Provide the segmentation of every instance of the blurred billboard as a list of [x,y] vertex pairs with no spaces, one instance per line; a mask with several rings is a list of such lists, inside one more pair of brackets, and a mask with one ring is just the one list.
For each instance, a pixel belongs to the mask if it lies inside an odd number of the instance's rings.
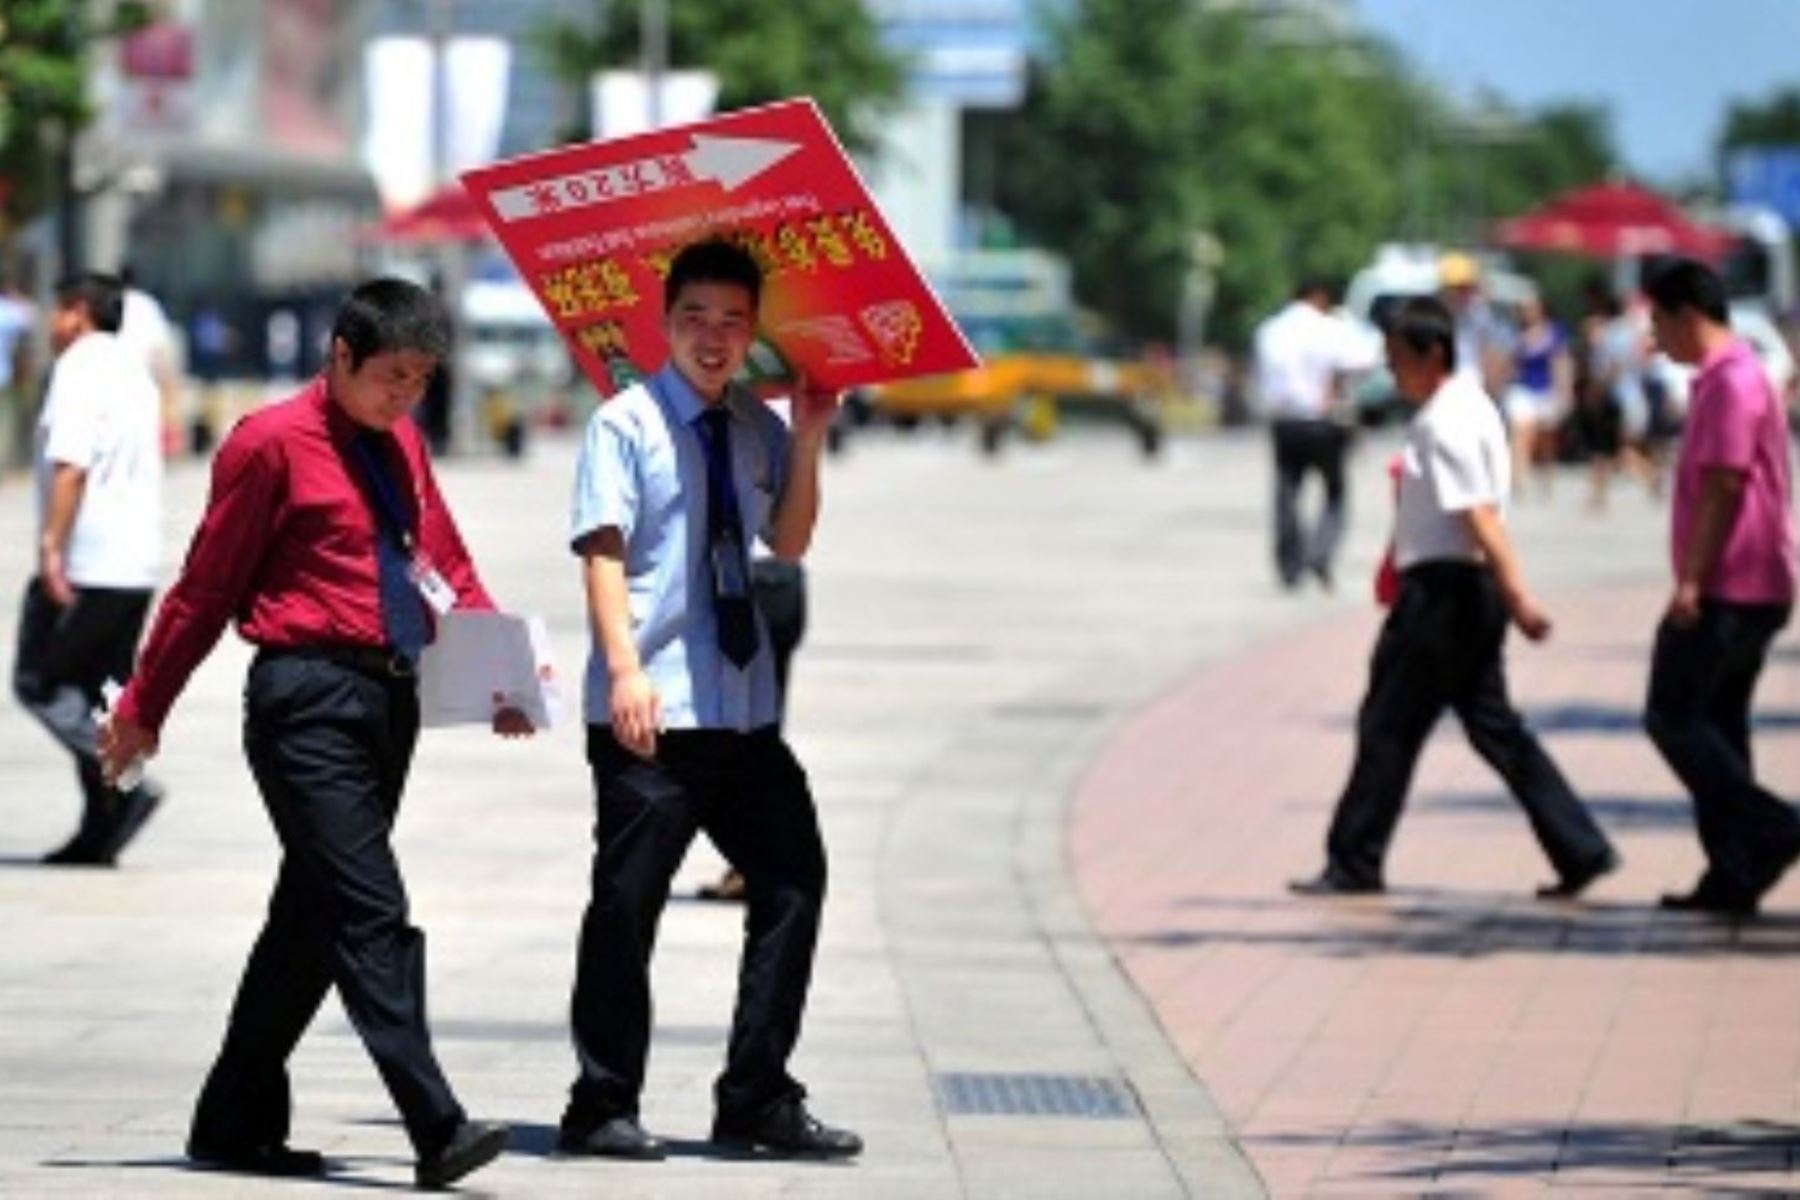
[[1730,203],[1767,208],[1781,216],[1791,228],[1800,228],[1800,146],[1746,148],[1735,152],[1728,159],[1727,174]]

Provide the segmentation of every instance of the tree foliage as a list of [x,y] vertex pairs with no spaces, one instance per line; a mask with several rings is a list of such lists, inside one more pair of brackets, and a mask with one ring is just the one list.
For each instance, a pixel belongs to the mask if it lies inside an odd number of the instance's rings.
[[1413,76],[1394,52],[1377,43],[1282,36],[1244,11],[1182,0],[1081,0],[1048,27],[1048,53],[1034,73],[1024,109],[1000,123],[996,198],[1031,240],[1070,257],[1081,298],[1126,332],[1147,339],[1169,339],[1197,233],[1207,231],[1223,246],[1211,334],[1240,346],[1252,325],[1308,274],[1344,275],[1368,259],[1376,243],[1401,237],[1464,242],[1477,239],[1489,224],[1562,188],[1604,176],[1613,159],[1603,113],[1566,106],[1530,120],[1494,111],[1479,129]]
[[[872,122],[882,107],[900,97],[904,65],[886,49],[864,5],[834,0],[668,0],[670,66],[712,70],[720,80],[719,109],[727,111],[802,95],[813,96],[841,139],[853,150],[865,150],[875,142]],[[605,68],[635,69],[640,63],[640,4],[597,1],[597,20],[586,22],[565,19],[549,23],[536,38],[557,76],[583,89],[592,73]]]
[[1721,156],[1745,147],[1800,146],[1800,87],[1790,87],[1777,91],[1763,100],[1738,102],[1731,105],[1718,140]]
[[145,25],[149,7],[141,2],[85,3],[81,0],[0,0],[0,179],[6,196],[0,206],[0,235],[30,219],[50,202],[54,187],[54,166],[62,144],[92,117],[86,94],[88,56],[98,40]]

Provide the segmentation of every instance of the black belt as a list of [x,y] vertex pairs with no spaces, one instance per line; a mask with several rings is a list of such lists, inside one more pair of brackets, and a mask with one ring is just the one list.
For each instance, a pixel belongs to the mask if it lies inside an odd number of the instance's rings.
[[414,680],[418,674],[416,662],[400,651],[390,647],[338,644],[324,644],[287,647],[265,646],[260,649],[258,658],[304,658],[329,662],[377,679]]

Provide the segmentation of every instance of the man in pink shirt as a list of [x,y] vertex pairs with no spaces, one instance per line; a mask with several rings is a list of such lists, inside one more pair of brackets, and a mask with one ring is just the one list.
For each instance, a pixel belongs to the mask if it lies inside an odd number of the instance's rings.
[[1698,367],[1678,466],[1671,527],[1675,588],[1657,635],[1645,724],[1659,751],[1692,794],[1697,830],[1709,864],[1692,892],[1663,896],[1662,907],[1746,917],[1800,854],[1800,814],[1754,779],[1749,741],[1750,703],[1770,645],[1789,620],[1796,590],[1796,546],[1785,413],[1755,355],[1729,328],[1725,288],[1716,273],[1697,262],[1677,261],[1656,274],[1648,284],[1656,341],[1674,360]]

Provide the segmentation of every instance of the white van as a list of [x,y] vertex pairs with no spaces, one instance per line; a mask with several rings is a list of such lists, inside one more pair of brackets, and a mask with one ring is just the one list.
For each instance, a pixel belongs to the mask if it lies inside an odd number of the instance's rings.
[[495,392],[525,395],[568,386],[572,359],[563,340],[528,287],[516,280],[474,280],[467,284],[462,293],[462,314],[469,344],[461,360],[480,396]]

